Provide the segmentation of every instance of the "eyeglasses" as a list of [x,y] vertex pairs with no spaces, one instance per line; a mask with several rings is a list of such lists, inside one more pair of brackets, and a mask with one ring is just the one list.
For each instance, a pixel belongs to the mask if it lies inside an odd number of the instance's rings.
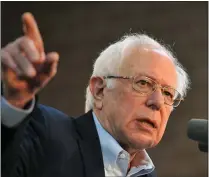
[[150,95],[154,92],[155,92],[157,88],[161,88],[161,89],[164,99],[165,104],[175,107],[177,107],[183,99],[181,95],[178,91],[173,88],[169,86],[162,86],[152,79],[146,76],[127,77],[121,76],[105,76],[102,78],[107,79],[128,79],[132,81],[132,85],[133,89],[139,93],[140,93],[141,96],[146,96]]

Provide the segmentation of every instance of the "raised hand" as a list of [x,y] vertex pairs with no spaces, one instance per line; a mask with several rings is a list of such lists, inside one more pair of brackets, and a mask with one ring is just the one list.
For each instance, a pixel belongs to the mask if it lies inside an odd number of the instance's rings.
[[57,66],[59,58],[58,53],[54,52],[48,53],[46,56],[45,54],[43,41],[36,22],[32,14],[30,13],[24,13],[22,16],[24,36],[19,38],[5,46],[1,51],[1,58],[2,66],[1,71],[4,90],[4,96],[10,104],[19,108],[23,108],[27,102],[31,100],[40,90],[42,88],[54,77],[57,71]]

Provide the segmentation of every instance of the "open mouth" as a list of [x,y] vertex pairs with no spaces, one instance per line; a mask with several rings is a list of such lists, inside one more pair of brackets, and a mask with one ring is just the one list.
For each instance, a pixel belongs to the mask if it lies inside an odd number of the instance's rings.
[[151,121],[148,119],[137,119],[137,121],[141,123],[143,125],[148,126],[153,128],[157,128],[156,127],[155,123]]

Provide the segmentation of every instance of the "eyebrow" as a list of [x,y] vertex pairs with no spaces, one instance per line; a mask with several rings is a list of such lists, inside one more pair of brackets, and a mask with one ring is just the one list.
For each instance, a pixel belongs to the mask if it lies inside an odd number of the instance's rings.
[[[154,76],[144,72],[140,73],[137,73],[137,75],[143,75],[150,78],[156,82],[159,83],[161,82],[157,79],[156,80],[156,76],[155,78]],[[175,87],[167,84],[161,84],[162,86],[166,86],[176,89]],[[165,83],[165,80],[161,79],[161,81]]]

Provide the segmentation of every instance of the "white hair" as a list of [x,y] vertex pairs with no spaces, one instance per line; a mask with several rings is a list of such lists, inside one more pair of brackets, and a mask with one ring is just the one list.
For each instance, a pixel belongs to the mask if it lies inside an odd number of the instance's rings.
[[[101,76],[115,75],[120,74],[119,71],[120,66],[122,62],[123,56],[123,52],[127,47],[142,46],[151,46],[155,48],[163,50],[169,57],[174,64],[176,68],[177,76],[177,89],[183,97],[185,97],[190,84],[190,81],[187,73],[183,66],[182,66],[169,48],[152,38],[147,35],[143,34],[129,34],[131,35],[126,35],[120,39],[120,40],[115,43],[112,44],[102,51],[99,56],[96,60],[94,64],[92,76],[90,77],[97,76]],[[89,85],[86,89],[86,95],[85,112],[87,112],[92,109],[93,109],[94,99],[90,90]],[[113,86],[113,82],[110,78],[110,80],[107,80],[107,87],[110,87],[109,88]]]

